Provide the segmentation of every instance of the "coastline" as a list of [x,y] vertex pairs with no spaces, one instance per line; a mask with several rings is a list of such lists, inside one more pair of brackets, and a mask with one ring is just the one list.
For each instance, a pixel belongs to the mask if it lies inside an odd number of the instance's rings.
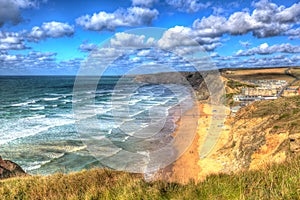
[[[184,113],[176,122],[177,127],[176,128],[172,135],[176,140],[174,143],[175,149],[179,149],[183,146],[188,146],[188,147],[178,159],[163,169],[158,172],[156,179],[169,181],[170,182],[175,182],[186,183],[191,180],[198,181],[198,175],[201,170],[198,164],[200,159],[199,154],[199,136],[198,132],[199,124],[199,115],[195,115],[195,111],[197,112],[201,107],[197,101],[194,106]],[[188,141],[184,138],[185,134],[194,135],[193,139],[189,145],[187,145]]]
[[[177,136],[179,127],[185,126],[184,131],[192,131],[191,124],[194,120],[192,115],[188,115],[198,108],[199,115],[198,115],[196,132],[193,141],[183,154],[175,161],[171,164],[160,171],[157,179],[166,181],[171,182],[178,182],[184,184],[186,184],[191,181],[196,182],[200,182],[204,180],[208,175],[218,173],[222,170],[222,165],[217,160],[213,159],[213,153],[222,147],[229,137],[226,129],[221,131],[219,138],[217,142],[209,154],[204,158],[200,158],[200,152],[204,142],[208,133],[209,128],[211,124],[213,113],[213,109],[211,105],[206,102],[199,101],[190,109],[176,122],[178,128],[174,131],[173,136]],[[185,140],[182,138],[178,140]]]

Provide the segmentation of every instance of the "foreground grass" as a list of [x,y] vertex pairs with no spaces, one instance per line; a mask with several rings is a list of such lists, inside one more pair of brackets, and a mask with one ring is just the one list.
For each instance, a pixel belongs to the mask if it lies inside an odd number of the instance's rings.
[[0,199],[81,199],[125,199],[208,199],[300,199],[300,157],[282,164],[273,165],[259,171],[251,171],[228,175],[223,174],[210,176],[203,182],[196,184],[192,182],[186,185],[182,185],[175,183],[168,183],[160,181],[150,182],[145,182],[141,175],[136,175],[127,173],[108,170],[95,169],[66,175],[62,174],[57,174],[49,176],[34,176],[4,180],[0,182]]

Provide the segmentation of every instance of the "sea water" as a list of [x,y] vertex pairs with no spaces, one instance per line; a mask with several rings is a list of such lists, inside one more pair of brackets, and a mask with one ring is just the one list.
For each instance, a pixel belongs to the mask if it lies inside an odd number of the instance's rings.
[[[108,138],[116,143],[120,143],[115,153],[123,149],[132,149],[136,151],[143,151],[152,147],[141,146],[125,142],[137,133],[142,136],[145,132],[147,137],[151,137],[151,130],[148,126],[155,121],[155,115],[166,122],[162,131],[157,137],[172,139],[171,134],[175,129],[175,119],[170,114],[170,110],[186,100],[190,92],[186,86],[171,84],[167,85],[161,84],[145,84],[137,83],[130,76],[127,82],[122,82],[126,87],[115,87],[121,77],[102,77],[95,91],[86,90],[86,97],[93,97],[93,104],[85,105],[80,111],[83,115],[93,113],[100,122],[95,130],[90,125],[83,134],[78,132],[72,107],[74,103],[73,92],[75,77],[53,76],[49,77],[45,76],[20,76],[16,77],[2,76],[0,80],[0,154],[3,158],[11,160],[19,164],[23,169],[32,174],[49,174],[57,172],[66,172],[77,171],[94,167],[105,167],[101,161],[92,154],[84,141],[86,136],[93,134],[99,134],[98,140]],[[129,93],[124,88],[134,88]],[[103,149],[103,157],[112,155],[106,155]],[[88,125],[89,117],[86,121]],[[193,106],[186,103],[185,105]]]

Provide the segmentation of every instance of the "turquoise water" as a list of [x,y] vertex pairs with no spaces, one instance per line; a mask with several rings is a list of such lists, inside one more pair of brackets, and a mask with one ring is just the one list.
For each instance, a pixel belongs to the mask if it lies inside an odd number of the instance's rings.
[[[98,128],[94,129],[90,124],[83,134],[78,134],[72,107],[73,101],[73,88],[75,77],[43,77],[0,77],[0,155],[6,159],[10,159],[19,164],[30,174],[50,174],[56,172],[65,172],[76,171],[96,166],[103,167],[104,165],[99,157],[95,158],[89,151],[83,137],[99,133],[99,139],[104,138],[111,140],[116,146],[116,153],[123,149],[131,151],[141,151],[159,147],[152,144],[148,146],[140,146],[132,140],[135,133],[141,136],[152,133],[148,126],[156,116],[158,121],[164,120],[165,124],[160,133],[153,140],[154,144],[161,145],[173,139],[170,135],[174,130],[176,118],[170,115],[170,109],[178,105],[188,96],[189,92],[184,86],[174,85],[164,85],[142,84],[135,83],[131,78],[121,83],[123,87],[115,88],[119,77],[102,77],[95,91],[83,90],[88,98],[92,94],[94,104],[83,106],[82,111],[86,114],[92,112],[99,121]],[[105,158],[112,155],[103,150],[101,156]],[[86,117],[84,122],[89,125],[89,117]]]

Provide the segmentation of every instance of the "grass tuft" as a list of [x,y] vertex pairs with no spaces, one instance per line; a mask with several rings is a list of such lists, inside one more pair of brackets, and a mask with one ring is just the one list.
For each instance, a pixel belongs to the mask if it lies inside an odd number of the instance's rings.
[[120,200],[137,199],[299,199],[300,195],[300,157],[290,160],[282,164],[276,164],[268,166],[264,169],[257,171],[247,171],[236,174],[219,174],[209,176],[205,181],[198,183],[191,182],[185,185],[177,183],[169,183],[161,181],[147,182],[143,180],[142,175],[138,174],[132,174],[103,169],[96,169],[68,174],[58,174],[47,176],[37,176],[14,178],[0,181],[0,199],[20,199],[24,200],[45,199],[49,200],[54,199],[70,199],[74,200],[81,199],[91,200],[100,199],[116,199]]

